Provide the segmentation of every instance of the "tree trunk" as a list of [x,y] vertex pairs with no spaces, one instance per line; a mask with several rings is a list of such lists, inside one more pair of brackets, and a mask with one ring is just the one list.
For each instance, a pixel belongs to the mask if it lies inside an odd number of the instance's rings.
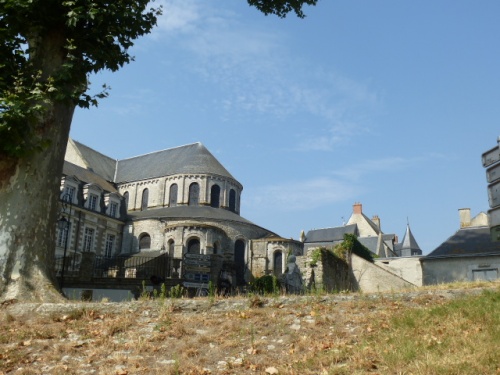
[[[56,283],[54,267],[55,249],[55,230],[58,217],[58,203],[60,192],[60,184],[65,152],[75,105],[69,100],[65,102],[57,102],[50,105],[35,129],[36,134],[46,140],[50,140],[50,145],[44,150],[19,159],[0,154],[0,301],[12,299],[28,301],[62,301],[63,298]],[[58,31],[36,37],[31,56],[35,65],[42,71],[44,80],[62,67],[66,56],[64,35]]]
[[49,148],[23,159],[1,158],[0,163],[0,300],[14,299],[36,301],[54,301],[63,299],[55,282],[54,262],[55,230],[58,214],[58,205],[62,167],[74,108],[60,105],[55,107],[49,120],[45,123],[46,133],[51,141]]

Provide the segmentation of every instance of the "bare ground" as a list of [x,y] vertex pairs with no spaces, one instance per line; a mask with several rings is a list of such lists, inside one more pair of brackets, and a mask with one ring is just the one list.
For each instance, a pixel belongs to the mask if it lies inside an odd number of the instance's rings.
[[51,304],[3,303],[0,309],[0,374],[294,374],[428,373],[425,369],[400,370],[383,361],[383,347],[376,348],[366,344],[370,337],[389,329],[394,318],[414,309],[427,309],[467,295],[478,295],[486,288],[498,289],[498,284],[464,289],[434,289],[385,294],[346,294],[299,296],[257,296],[230,298],[170,299],[144,300],[122,303],[75,303]]

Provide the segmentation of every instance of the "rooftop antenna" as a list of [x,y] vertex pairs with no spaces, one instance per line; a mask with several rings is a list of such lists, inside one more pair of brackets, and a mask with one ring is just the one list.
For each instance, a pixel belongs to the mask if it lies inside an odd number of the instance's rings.
[[345,226],[345,220],[343,216],[341,217],[342,221],[342,226]]

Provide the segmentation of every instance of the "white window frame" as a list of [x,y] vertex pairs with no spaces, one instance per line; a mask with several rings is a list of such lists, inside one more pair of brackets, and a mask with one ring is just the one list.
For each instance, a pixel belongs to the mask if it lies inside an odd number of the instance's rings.
[[70,231],[71,225],[71,223],[68,223],[68,225],[65,225],[64,229],[59,229],[58,227],[58,235],[57,242],[57,246],[63,248],[66,246],[66,241],[69,241],[69,235],[68,231]]
[[77,193],[79,189],[79,180],[72,176],[66,176],[62,178],[61,185],[61,192],[60,199],[64,201],[65,195],[68,195],[70,199],[68,203],[75,205],[78,203],[77,200]]
[[95,230],[94,228],[86,227],[84,232],[83,245],[82,251],[85,252],[92,252],[93,250],[93,244],[94,240]]
[[74,202],[75,197],[76,189],[74,186],[68,185],[66,185],[63,194],[63,196],[67,195],[69,198],[69,202],[72,203]]
[[115,235],[109,234],[106,237],[105,253],[105,257],[111,257],[113,254],[115,245],[116,237]]
[[[100,212],[101,212],[101,196],[103,192],[102,188],[95,184],[88,184],[84,186],[83,193],[85,200],[85,208],[86,208],[93,211]],[[92,195],[96,196],[97,198],[95,201],[95,207],[92,201]]]
[[118,207],[118,203],[114,202],[111,202],[109,205],[109,216],[114,218],[117,217]]
[[121,202],[120,197],[118,194],[114,193],[108,193],[104,195],[104,202],[106,206],[106,214],[112,218],[116,218],[120,217],[120,212]]
[[89,193],[88,198],[88,202],[87,207],[88,209],[93,211],[97,211],[98,202],[99,196],[93,193]]

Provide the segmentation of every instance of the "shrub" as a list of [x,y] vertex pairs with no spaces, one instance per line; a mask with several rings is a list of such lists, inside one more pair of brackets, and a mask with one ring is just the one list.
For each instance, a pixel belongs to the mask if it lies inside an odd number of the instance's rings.
[[273,294],[278,292],[280,288],[280,284],[278,280],[275,276],[268,275],[256,278],[250,285],[250,288],[252,292],[260,294]]

